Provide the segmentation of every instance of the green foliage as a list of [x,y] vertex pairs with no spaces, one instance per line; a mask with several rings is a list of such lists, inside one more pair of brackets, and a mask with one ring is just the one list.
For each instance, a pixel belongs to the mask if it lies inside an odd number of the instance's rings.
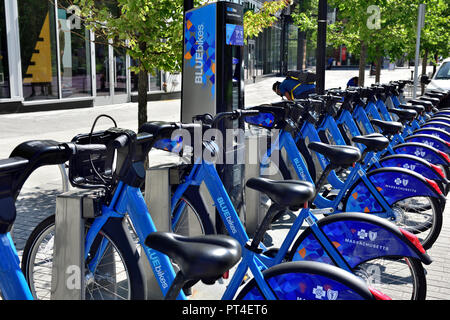
[[156,69],[170,72],[181,71],[183,28],[183,0],[177,0],[74,0],[74,4],[81,8],[80,15],[86,27],[95,33],[97,41],[103,42],[112,41],[114,46],[126,48],[127,52],[131,57],[139,63],[132,69],[137,72],[141,71],[152,72]]
[[276,13],[288,6],[292,2],[289,0],[277,0],[275,1],[268,1],[264,2],[262,7],[259,11],[255,12],[250,10],[246,11],[244,15],[244,39],[255,37],[265,29],[273,25],[278,19]]
[[[344,1],[328,0],[329,6],[337,8],[339,22],[329,29],[328,41],[332,45],[346,45],[351,52],[359,53],[361,41],[367,44],[368,60],[374,60],[380,56],[388,56],[393,60],[404,56],[413,57],[416,38],[418,7],[420,3],[424,3],[428,6],[425,21],[425,26],[422,32],[422,47],[433,53],[447,55],[449,51],[449,24],[450,6],[448,0],[412,0],[408,1],[398,0],[348,0]],[[380,9],[379,16],[379,28],[369,28],[369,22],[373,13],[367,11],[370,5],[376,5]]]

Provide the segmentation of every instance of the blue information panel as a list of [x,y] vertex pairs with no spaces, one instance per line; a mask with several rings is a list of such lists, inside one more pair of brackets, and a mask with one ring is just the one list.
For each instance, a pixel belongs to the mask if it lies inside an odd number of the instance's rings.
[[226,24],[226,44],[228,45],[232,45],[243,46],[244,44],[244,30],[242,25],[228,24]]

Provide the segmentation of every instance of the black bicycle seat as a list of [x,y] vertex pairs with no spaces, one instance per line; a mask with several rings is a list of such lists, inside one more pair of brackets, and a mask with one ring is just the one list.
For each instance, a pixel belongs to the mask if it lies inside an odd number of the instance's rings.
[[392,121],[386,121],[375,119],[374,119],[370,121],[372,125],[374,125],[378,127],[382,130],[382,134],[385,135],[394,135],[399,133],[403,131],[403,126],[400,122]]
[[314,198],[315,194],[315,188],[313,184],[305,181],[291,180],[274,180],[258,177],[247,179],[246,186],[250,188],[264,193],[274,202],[283,207],[290,208],[293,210],[297,210],[302,207],[305,203]]
[[358,148],[352,146],[332,145],[327,144],[320,142],[313,142],[308,145],[308,148],[319,153],[324,155],[331,163],[340,167],[347,167],[352,165],[361,159],[361,154]]
[[389,141],[386,137],[381,134],[377,133],[373,133],[373,134],[361,136],[356,136],[352,138],[352,141],[356,143],[360,143],[366,146],[368,152],[376,151],[374,152],[376,152],[384,150],[388,147],[389,143]]
[[425,110],[425,107],[421,105],[405,104],[400,104],[399,107],[403,109],[409,110],[413,110],[417,112],[419,114],[423,114]]
[[154,232],[147,236],[145,243],[148,247],[167,255],[177,263],[183,276],[188,280],[201,280],[205,283],[212,284],[226,272],[232,268],[241,258],[241,247],[238,241],[228,236],[222,235],[212,235],[189,237],[167,232]]
[[427,112],[431,111],[431,110],[434,106],[432,102],[419,99],[412,99],[414,100],[409,100],[408,103],[415,105],[420,105],[424,106],[427,111]]
[[417,99],[430,102],[435,106],[437,106],[440,102],[442,100],[436,97],[424,96],[422,96]]
[[395,114],[399,117],[400,122],[404,124],[404,123],[409,122],[413,120],[417,117],[417,112],[413,110],[407,109],[399,109],[389,108],[388,111]]

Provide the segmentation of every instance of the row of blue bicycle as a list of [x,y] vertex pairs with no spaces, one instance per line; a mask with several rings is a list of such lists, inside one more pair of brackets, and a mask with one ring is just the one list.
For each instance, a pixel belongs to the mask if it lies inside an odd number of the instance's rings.
[[[163,296],[167,299],[187,299],[190,288],[200,281],[212,285],[231,269],[235,270],[224,291],[223,299],[259,300],[264,299],[323,300],[421,300],[426,298],[426,273],[423,266],[433,262],[426,252],[439,237],[449,185],[450,110],[441,105],[449,93],[430,92],[420,98],[406,102],[402,93],[407,80],[382,85],[328,90],[325,95],[311,95],[308,99],[278,102],[215,115],[198,115],[194,123],[147,122],[137,132],[117,127],[78,135],[66,143],[49,140],[28,141],[16,146],[8,159],[0,160],[0,292],[3,299],[50,299],[51,293],[53,249],[55,234],[55,215],[51,216],[40,223],[29,237],[20,262],[10,234],[16,215],[15,202],[23,185],[32,172],[42,166],[68,163],[70,182],[74,188],[102,189],[100,215],[85,222],[85,299],[147,299],[147,289],[143,267],[139,260],[142,254],[150,261]],[[216,128],[224,119],[243,120],[250,126],[278,132],[261,161],[264,165],[275,152],[280,152],[278,165],[283,181],[253,176],[245,185],[268,196],[271,205],[252,238],[248,235],[212,161],[194,157],[179,170],[179,183],[172,186],[171,203],[172,232],[158,232],[142,194],[145,178],[145,163],[151,149],[159,149],[177,153],[187,147],[182,139],[173,138],[177,131],[191,132]],[[268,249],[264,244],[264,236],[274,222],[290,213],[295,217],[279,249]],[[200,191],[204,182],[228,234],[218,235]],[[214,139],[204,140],[202,144],[203,151],[215,154],[221,152]]]

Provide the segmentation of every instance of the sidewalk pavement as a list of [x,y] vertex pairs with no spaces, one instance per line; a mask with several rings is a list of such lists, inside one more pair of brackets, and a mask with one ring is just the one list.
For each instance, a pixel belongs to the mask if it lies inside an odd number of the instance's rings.
[[[24,141],[39,139],[49,139],[64,142],[69,141],[76,135],[80,133],[88,133],[96,116],[103,114],[108,114],[116,120],[119,127],[137,130],[137,103],[125,103],[91,108],[16,114],[0,115],[0,159],[7,158],[15,146]],[[14,227],[13,237],[20,255],[24,247],[27,238],[37,224],[55,211],[55,203],[56,195],[62,191],[61,178],[59,170],[56,166],[48,166],[39,169],[31,175],[25,184],[17,201],[17,218]],[[427,298],[431,300],[446,300],[450,295],[450,277],[449,273],[450,259],[450,221],[446,219],[450,211],[446,209],[444,213],[444,224],[441,235],[435,245],[428,252],[434,261],[430,266],[425,266],[427,272],[428,290]],[[245,88],[245,103],[246,107],[280,100],[272,91],[272,83],[283,78],[268,77],[254,84],[247,84]],[[148,120],[179,121],[180,113],[180,99],[148,102]],[[347,81],[352,77],[358,74],[358,70],[326,70],[326,89],[340,87],[345,88]],[[386,83],[392,80],[399,80],[410,79],[412,69],[400,68],[393,71],[382,70],[381,83]],[[97,130],[111,127],[112,123],[107,118],[98,122]],[[162,161],[165,154],[159,151],[152,151],[151,158],[155,161]],[[374,84],[374,77],[369,77],[366,70],[366,85]]]

